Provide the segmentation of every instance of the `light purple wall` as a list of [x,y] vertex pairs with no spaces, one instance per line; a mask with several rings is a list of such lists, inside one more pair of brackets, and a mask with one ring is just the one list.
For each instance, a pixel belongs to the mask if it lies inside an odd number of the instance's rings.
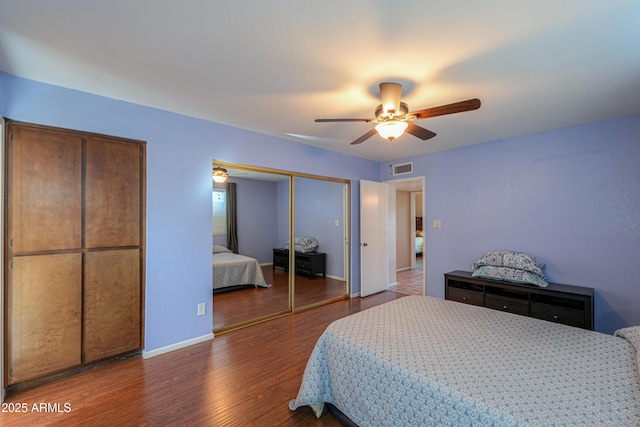
[[[640,283],[640,115],[626,117],[412,158],[416,176],[425,176],[427,291],[428,295],[444,297],[443,273],[456,269],[469,270],[473,261],[489,250],[502,249],[527,252],[546,262],[546,276],[552,282],[595,287],[595,330],[610,333],[620,327],[640,324]],[[380,165],[382,180],[391,179],[385,165]],[[442,229],[434,229],[430,226],[435,218],[442,221]]]
[[284,248],[289,239],[290,227],[290,181],[280,181],[277,185],[278,211],[277,238],[277,243],[276,248]]
[[[378,163],[231,127],[164,111],[32,81],[0,73],[0,115],[15,120],[99,133],[147,141],[147,232],[145,318],[145,350],[150,351],[211,333],[212,320],[210,306],[212,293],[211,238],[211,159],[281,169],[354,180],[352,196],[352,240],[359,241],[358,179],[377,180],[379,176]],[[359,291],[359,250],[352,250],[352,285],[354,293]],[[206,301],[209,307],[205,316],[197,316],[197,304]]]
[[272,262],[272,249],[278,246],[277,226],[278,222],[278,212],[277,183],[275,182],[235,178],[229,180],[237,184],[237,213],[238,245],[239,253],[245,255],[251,254],[260,263],[267,263]]

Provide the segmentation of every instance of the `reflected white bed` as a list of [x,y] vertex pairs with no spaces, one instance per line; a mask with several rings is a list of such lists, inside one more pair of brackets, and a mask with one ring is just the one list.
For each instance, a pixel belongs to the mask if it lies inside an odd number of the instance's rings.
[[262,270],[257,260],[251,257],[235,254],[225,247],[214,245],[213,250],[213,287],[214,293],[229,290],[250,286],[261,287],[271,287],[266,282],[263,275]]
[[424,240],[423,221],[423,217],[416,217],[415,221],[416,223],[416,234],[414,240],[414,250],[416,255],[422,255],[424,250]]
[[416,236],[415,239],[414,245],[415,255],[419,255],[423,254],[424,242],[424,238],[420,236]]

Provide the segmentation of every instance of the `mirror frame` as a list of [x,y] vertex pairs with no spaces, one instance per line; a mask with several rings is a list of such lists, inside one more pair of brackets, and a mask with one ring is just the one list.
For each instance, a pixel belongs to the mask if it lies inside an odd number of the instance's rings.
[[[212,169],[218,167],[281,175],[289,178],[289,241],[295,234],[295,178],[307,178],[340,183],[346,185],[346,198],[343,202],[343,207],[346,217],[344,221],[345,233],[345,251],[344,256],[345,272],[345,292],[343,296],[336,297],[299,307],[295,307],[295,256],[289,256],[289,288],[288,309],[276,311],[272,314],[265,315],[234,324],[221,327],[213,330],[214,334],[220,334],[290,314],[300,312],[337,301],[350,298],[351,284],[351,243],[350,239],[351,233],[351,181],[344,179],[285,170],[223,161],[212,159]],[[215,305],[213,309],[215,313]]]

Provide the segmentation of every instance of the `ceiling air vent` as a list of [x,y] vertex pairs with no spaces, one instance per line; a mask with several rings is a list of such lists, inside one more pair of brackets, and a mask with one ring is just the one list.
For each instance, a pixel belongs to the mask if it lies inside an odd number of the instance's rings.
[[393,170],[392,175],[394,176],[399,175],[403,175],[413,173],[413,165],[412,161],[407,163],[393,165],[392,172]]

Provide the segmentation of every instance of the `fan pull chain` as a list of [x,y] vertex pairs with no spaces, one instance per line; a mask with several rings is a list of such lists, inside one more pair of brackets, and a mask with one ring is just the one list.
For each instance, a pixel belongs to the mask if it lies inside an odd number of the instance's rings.
[[389,149],[390,155],[390,162],[389,167],[392,168],[393,164],[392,166],[393,152],[392,148],[393,144],[391,139],[389,142],[389,146],[390,150]]

